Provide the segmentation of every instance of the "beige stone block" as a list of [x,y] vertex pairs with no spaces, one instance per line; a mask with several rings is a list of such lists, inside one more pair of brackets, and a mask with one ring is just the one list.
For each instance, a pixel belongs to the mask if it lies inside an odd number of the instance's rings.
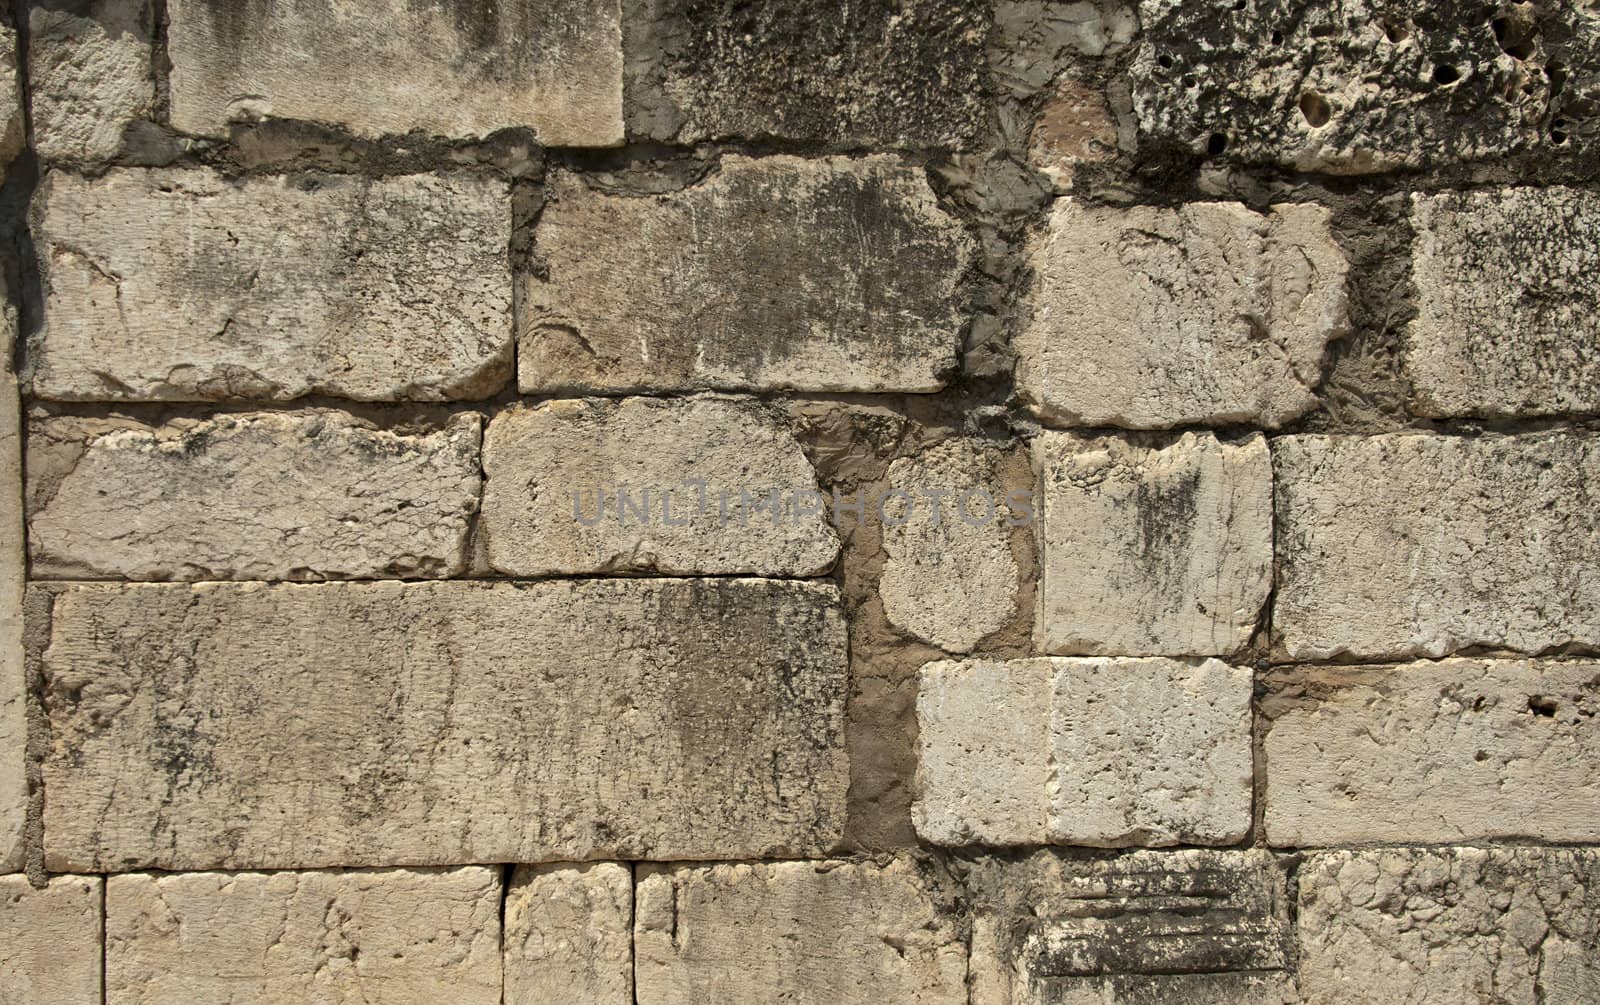
[[494,4],[419,4],[398,0],[281,0],[272,4],[219,4],[209,0],[168,0],[173,125],[184,132],[226,137],[230,123],[267,118],[308,120],[337,126],[364,137],[421,132],[455,138],[481,136],[509,127],[532,127],[543,146],[614,146],[622,144],[622,32],[619,0],[503,0]]
[[725,579],[331,584],[81,585],[58,596],[43,664],[52,742],[46,761],[45,860],[51,869],[224,869],[638,859],[733,859],[821,854],[841,839],[848,775],[844,735],[847,640],[837,591],[831,584]]
[[[24,834],[29,796],[25,762],[27,737],[25,672],[23,654],[23,605],[27,565],[22,516],[22,441],[17,387],[9,366],[9,353],[0,367],[0,874],[24,867]],[[0,325],[16,322],[10,310],[0,313]]]
[[0,25],[0,170],[9,164],[25,147],[27,141],[22,77],[18,64],[18,41],[16,29],[8,21]]
[[1045,652],[1063,654],[1152,655],[1230,655],[1246,646],[1255,632],[1272,585],[1272,469],[1267,441],[1257,434],[1239,442],[1223,442],[1210,433],[1190,433],[1153,445],[1118,437],[1045,432],[1032,445],[1041,483],[1042,569],[1034,641]]
[[519,866],[513,876],[505,907],[505,1002],[509,1005],[541,1005],[563,1001],[591,1005],[633,1005],[633,869],[626,863],[593,863],[582,865]]
[[128,129],[154,117],[156,95],[153,67],[154,10],[149,0],[83,0],[77,3],[28,4],[27,60],[34,147],[42,161],[102,164],[120,155]]
[[529,394],[693,390],[936,391],[953,367],[963,321],[962,288],[972,244],[959,221],[940,207],[922,169],[885,154],[853,158],[748,157],[727,155],[707,178],[680,191],[656,195],[628,195],[592,188],[573,172],[553,171],[534,239],[540,272],[523,280],[519,312],[519,385]]
[[35,196],[33,225],[44,297],[44,325],[32,349],[34,391],[41,397],[64,400],[285,400],[316,393],[367,400],[440,400],[489,396],[508,380],[512,361],[509,263],[510,202],[505,182],[461,174],[367,178],[349,175],[254,178],[233,182],[207,169],[120,170],[92,180],[57,172],[46,176]]
[[101,1001],[102,979],[103,880],[99,877],[55,876],[44,889],[35,889],[23,875],[0,876],[0,1001],[22,1005],[83,1005]]
[[839,541],[817,488],[817,475],[788,428],[761,404],[733,399],[702,397],[689,399],[563,400],[503,412],[489,425],[484,452],[485,490],[482,526],[490,564],[499,571],[525,576],[634,572],[814,576],[828,571],[838,554]]
[[871,862],[791,862],[641,867],[635,925],[637,1000],[641,1005],[688,1005],[711,1001],[731,1005],[784,1001],[863,1005],[892,1002],[908,1005],[966,1005],[966,947],[950,909],[912,862],[901,858],[881,867]]
[[1327,210],[1313,205],[1285,205],[1265,216],[1233,203],[1194,203],[1181,208],[1096,206],[1060,198],[1027,253],[1035,275],[1031,319],[1017,338],[1017,386],[1026,403],[1046,421],[1072,425],[1159,429],[1188,424],[1247,424],[1276,428],[1313,408],[1325,345],[1348,328],[1345,280],[1349,265],[1329,233]]
[[336,410],[226,414],[209,419],[181,419],[157,426],[107,420],[49,419],[34,423],[29,451],[29,540],[35,578],[115,578],[135,580],[317,579],[451,576],[463,571],[469,523],[478,506],[480,415],[457,414],[430,431],[404,432],[380,429]]
[[501,1000],[500,917],[501,884],[499,868],[470,867],[454,870],[390,870],[326,872],[134,874],[113,876],[106,881],[106,980],[108,1000],[131,1005],[182,1002],[198,1005],[315,1001],[498,1005]]

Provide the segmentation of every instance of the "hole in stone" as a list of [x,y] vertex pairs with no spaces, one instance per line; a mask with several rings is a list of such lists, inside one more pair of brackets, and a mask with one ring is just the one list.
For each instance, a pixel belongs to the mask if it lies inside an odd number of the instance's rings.
[[1210,156],[1219,156],[1227,150],[1228,139],[1226,135],[1222,133],[1213,133],[1209,138],[1207,144],[1207,151]]
[[1313,128],[1319,128],[1327,123],[1331,117],[1331,107],[1325,98],[1314,92],[1307,92],[1300,97],[1299,108],[1307,124]]
[[1480,748],[1475,754],[1473,759],[1477,762],[1482,762],[1488,759],[1488,753]]
[[1507,17],[1496,17],[1491,22],[1491,28],[1502,51],[1520,61],[1525,60],[1532,56],[1534,50],[1531,27]]
[[1560,704],[1554,699],[1539,695],[1529,696],[1528,703],[1529,711],[1538,716],[1553,718]]
[[1173,60],[1169,55],[1163,54],[1157,57],[1157,62],[1159,66],[1165,69],[1170,69],[1174,64]]
[[1433,73],[1433,81],[1440,86],[1449,86],[1459,81],[1462,77],[1456,67],[1446,64],[1440,64],[1435,66]]
[[1406,25],[1393,19],[1385,18],[1379,23],[1387,39],[1392,43],[1399,43],[1410,37],[1410,32]]
[[1271,35],[1271,44],[1275,46],[1283,44],[1284,37],[1281,31],[1274,30]]
[[1247,5],[1247,0],[1234,0],[1233,9],[1235,11],[1244,11]]
[[1545,68],[1545,73],[1550,82],[1552,98],[1558,96],[1563,89],[1568,76],[1563,63],[1557,62],[1551,62]]
[[1196,77],[1192,75],[1185,75],[1182,80],[1183,86],[1187,89],[1193,89],[1198,87],[1198,81]]
[[1557,118],[1552,121],[1551,128],[1551,136],[1552,142],[1558,145],[1563,144],[1568,141],[1568,134],[1566,128],[1568,124],[1566,120],[1561,118]]

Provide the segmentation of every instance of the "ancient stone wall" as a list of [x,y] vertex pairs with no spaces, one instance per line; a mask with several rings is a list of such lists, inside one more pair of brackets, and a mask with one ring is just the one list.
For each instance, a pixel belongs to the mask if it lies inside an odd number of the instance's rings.
[[717,1005],[1595,1005],[1600,988],[1600,10],[1586,0],[849,0],[19,0],[0,13],[0,361],[0,1002]]

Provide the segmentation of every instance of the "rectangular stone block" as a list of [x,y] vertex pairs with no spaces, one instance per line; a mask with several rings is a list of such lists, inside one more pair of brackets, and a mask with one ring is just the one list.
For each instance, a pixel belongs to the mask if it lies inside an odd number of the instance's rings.
[[34,889],[23,875],[0,877],[0,1001],[29,1005],[80,1005],[102,1001],[103,912],[102,878],[82,876],[55,876],[44,889]]
[[1403,362],[1415,396],[1413,408],[1428,416],[1531,416],[1600,412],[1600,283],[1591,264],[1600,247],[1600,196],[1578,189],[1555,187],[1413,195],[1412,279],[1418,291],[1418,316],[1409,324]]
[[53,743],[46,759],[46,862],[53,869],[294,868],[635,859],[734,859],[822,853],[841,838],[848,774],[843,729],[846,664],[844,624],[835,587],[813,583],[716,579],[338,584],[82,585],[58,596],[43,665]]
[[760,404],[733,399],[704,397],[688,399],[562,400],[500,413],[489,426],[484,452],[485,483],[482,525],[489,563],[498,571],[524,576],[638,572],[815,576],[829,570],[840,545],[817,489],[817,475],[789,428]]
[[1588,501],[1600,483],[1600,437],[1567,433],[1462,437],[1400,432],[1370,437],[1289,436],[1274,440],[1278,578],[1274,617],[1275,645],[1290,659],[1439,657],[1475,646],[1533,654],[1572,643],[1600,643],[1600,603],[1591,586],[1600,575],[1600,518]]
[[502,387],[511,370],[509,243],[510,202],[505,182],[462,174],[368,178],[345,174],[229,180],[206,169],[120,170],[92,180],[62,173],[47,174],[35,195],[33,221],[44,299],[44,322],[32,349],[34,394],[58,400],[287,400],[312,393],[366,400],[439,400],[490,396]]
[[631,1005],[633,1001],[633,871],[628,863],[592,863],[584,865],[519,866],[513,875],[505,906],[505,1005],[543,1005],[562,1001],[590,1005]]
[[73,0],[28,5],[27,70],[34,148],[44,162],[74,162],[98,166],[121,155],[127,136],[155,116],[156,90],[153,69],[154,8],[150,0]]
[[1270,724],[1266,737],[1266,831],[1272,845],[1301,847],[1370,843],[1442,843],[1526,837],[1549,841],[1600,842],[1600,661],[1517,661],[1452,659],[1393,667],[1327,668],[1286,671],[1276,677],[1266,708]]
[[519,310],[519,385],[529,394],[697,390],[936,391],[954,365],[963,322],[963,280],[972,245],[960,222],[940,207],[922,169],[882,154],[857,159],[727,156],[713,175],[682,190],[658,195],[634,195],[596,190],[572,172],[553,171],[534,239],[539,272],[523,280]]
[[1113,847],[1133,845],[1230,844],[1244,839],[1251,821],[1251,672],[1211,660],[1189,663],[1165,659],[1083,659],[1045,658],[1008,662],[931,662],[921,669],[917,707],[919,754],[913,820],[922,839],[940,845],[1022,845],[1048,843]]
[[[0,425],[0,874],[22,869],[25,861],[24,834],[29,796],[26,772],[27,727],[23,629],[23,609],[27,565],[22,512],[22,446],[18,391],[10,369],[12,333],[8,328],[0,339]],[[16,324],[13,312],[0,312],[0,327]]]
[[1269,595],[1272,577],[1272,470],[1268,444],[1259,434],[1238,442],[1223,442],[1210,433],[1186,433],[1174,440],[1142,441],[1121,437],[1047,433],[1034,438],[1033,449],[1041,487],[1041,572],[1034,640],[1042,651],[1058,654],[1154,655],[1231,655],[1251,642]]
[[1279,206],[1267,217],[1232,203],[1194,203],[1181,208],[1092,206],[1073,199],[1059,199],[1027,252],[1036,278],[1031,300],[1032,316],[1016,340],[1018,390],[1031,409],[1047,421],[1069,425],[1159,429],[1191,424],[1247,424],[1276,429],[1314,407],[1325,345],[1347,331],[1346,258],[1329,233],[1327,209],[1308,204]]
[[394,870],[337,872],[135,874],[112,876],[106,882],[106,981],[108,1000],[131,1005],[183,1002],[198,1005],[230,1005],[237,1002],[381,1001],[387,1003],[499,1005],[501,998],[500,919],[501,885],[499,868],[472,867],[454,870]]
[[1042,851],[1020,859],[983,859],[967,881],[973,928],[971,952],[971,1005],[1157,1005],[1276,1005],[1295,1001],[1290,949],[1293,932],[1285,868],[1263,850],[1185,850],[1166,852],[1140,851],[1109,857]]
[[971,148],[981,140],[988,123],[986,43],[992,18],[986,6],[951,0],[923,0],[910,6],[882,0],[823,6],[801,0],[768,0],[749,8],[698,0],[646,0],[635,5],[629,26],[641,40],[630,47],[629,134],[664,142],[690,144],[719,139],[779,140],[841,148]]
[[966,945],[955,923],[953,905],[910,861],[900,858],[883,867],[870,862],[790,862],[640,867],[634,928],[638,1005],[697,1005],[704,1002],[738,1005],[784,1001],[865,1005],[892,1002],[908,1005],[966,1005]]
[[482,136],[503,128],[531,126],[543,146],[614,146],[622,143],[622,45],[619,0],[502,0],[498,3],[419,4],[402,0],[355,3],[308,0],[242,5],[230,0],[168,0],[172,123],[178,130],[209,136],[227,136],[229,123],[266,118],[299,119],[331,124],[365,137],[422,132],[455,138]]
[[1600,1000],[1600,855],[1593,849],[1495,847],[1491,848],[1405,848],[1331,851],[1310,856],[1299,872],[1300,988],[1306,1002],[1358,1005],[1489,1002],[1511,1005],[1584,1005]]
[[469,522],[478,505],[481,417],[473,412],[451,416],[431,431],[403,432],[380,429],[336,410],[228,414],[204,420],[181,419],[153,427],[135,421],[62,418],[34,422],[29,446],[29,540],[34,578],[161,580],[319,579],[451,576],[463,571]]

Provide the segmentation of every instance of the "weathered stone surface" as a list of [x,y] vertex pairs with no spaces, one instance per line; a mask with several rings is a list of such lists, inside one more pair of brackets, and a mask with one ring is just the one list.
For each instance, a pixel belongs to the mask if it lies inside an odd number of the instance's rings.
[[721,138],[810,142],[835,147],[967,148],[976,144],[986,126],[985,47],[990,18],[986,7],[953,0],[927,0],[911,6],[880,0],[821,8],[804,0],[768,0],[751,9],[702,0],[647,0],[639,4],[638,27],[650,34],[644,58],[630,65],[629,134],[662,141],[692,143]]
[[543,1005],[558,1002],[581,1002],[590,1005],[633,1005],[633,956],[632,939],[633,889],[632,870],[627,863],[593,863],[585,865],[519,866],[514,874],[505,907],[505,1002],[509,1005]]
[[1592,262],[1600,247],[1600,196],[1577,189],[1550,187],[1413,196],[1412,274],[1418,293],[1418,313],[1406,337],[1405,370],[1415,392],[1414,409],[1429,416],[1529,416],[1600,411],[1600,286]]
[[1462,437],[1404,433],[1365,437],[1290,436],[1274,440],[1278,578],[1274,618],[1275,643],[1290,659],[1438,657],[1478,645],[1534,654],[1573,642],[1600,644],[1600,608],[1591,585],[1600,574],[1600,520],[1594,500],[1600,481],[1600,438],[1578,434]]
[[922,170],[883,154],[858,159],[728,156],[712,176],[679,192],[645,196],[599,192],[570,172],[554,172],[534,239],[543,273],[526,278],[519,309],[519,384],[525,393],[796,389],[816,391],[937,391],[954,361],[962,323],[962,280],[972,245],[958,221],[940,208]]
[[111,876],[106,882],[106,987],[108,1000],[124,1003],[227,1005],[237,1002],[378,1001],[389,1003],[496,1005],[501,1001],[500,918],[501,885],[498,868],[472,867],[455,870],[404,870],[327,872],[139,874]]
[[1588,113],[1598,90],[1594,11],[1582,3],[1480,5],[1455,2],[1346,0],[1309,7],[1291,0],[1264,0],[1241,8],[1230,0],[1145,0],[1140,4],[1143,39],[1133,66],[1134,100],[1145,142],[1176,143],[1252,161],[1276,162],[1303,170],[1349,174],[1446,165],[1559,149],[1570,141],[1579,145],[1593,135],[1594,122]]
[[1188,433],[1158,445],[1147,445],[1121,437],[1047,433],[1035,438],[1033,448],[1041,482],[1042,569],[1035,626],[1035,643],[1045,652],[1064,654],[1149,655],[1229,655],[1249,643],[1269,595],[1272,577],[1272,469],[1267,441],[1258,434],[1238,443],[1221,442],[1211,433]]
[[985,637],[1005,626],[1016,615],[1020,568],[1011,550],[1012,527],[1031,520],[1031,489],[1013,496],[1006,479],[1007,456],[1002,450],[968,439],[951,439],[915,457],[897,460],[888,468],[886,493],[895,493],[883,507],[883,548],[886,558],[878,587],[887,619],[898,628],[950,652],[968,653]]
[[1118,129],[1103,88],[1076,79],[1066,78],[1059,82],[1033,126],[1029,137],[1028,158],[1031,165],[1049,177],[1056,193],[1072,191],[1076,168],[1082,165],[1102,163],[1115,159],[1118,149]]
[[836,843],[842,830],[848,772],[844,745],[845,637],[835,588],[814,583],[719,579],[488,583],[83,585],[59,595],[43,663],[53,746],[46,757],[46,862],[52,869],[304,868],[331,865],[418,865],[591,859],[706,859],[819,854]]
[[1600,1000],[1600,971],[1595,950],[1600,943],[1600,856],[1592,849],[1522,848],[1475,848],[1340,850],[1310,856],[1299,873],[1300,988],[1306,1002],[1357,1005],[1422,1005],[1437,1002],[1518,1005],[1579,1005]]
[[489,426],[484,449],[485,492],[482,526],[490,564],[499,571],[526,576],[648,571],[675,574],[750,573],[779,576],[813,576],[827,571],[838,555],[839,539],[827,518],[814,471],[791,432],[761,405],[747,401],[701,396],[691,399],[562,400],[500,413]]
[[0,1001],[31,1005],[79,1005],[101,1001],[102,881],[99,877],[58,876],[51,879],[47,888],[35,889],[23,875],[0,877]]
[[641,1005],[687,1005],[710,1001],[732,1005],[785,1001],[866,1005],[889,1001],[908,1005],[965,1004],[966,947],[948,905],[911,862],[901,858],[881,867],[870,862],[794,862],[640,867],[635,924],[637,1000]]
[[1285,870],[1266,852],[1193,849],[1169,852],[1136,852],[1106,858],[1042,851],[1019,860],[981,859],[968,882],[972,910],[971,1005],[1272,1005],[1299,1001],[1286,966],[1292,934]]
[[[27,734],[25,674],[23,656],[23,607],[27,562],[22,511],[22,439],[18,390],[11,371],[12,345],[16,322],[15,311],[8,304],[0,310],[0,420],[0,874],[24,867],[23,837],[29,796],[25,764]],[[6,293],[0,283],[0,301]]]
[[1267,217],[1232,203],[1196,203],[1179,208],[1090,206],[1071,199],[1058,199],[1046,227],[1033,241],[1028,255],[1036,274],[1032,319],[1018,337],[1017,385],[1025,401],[1044,419],[1065,424],[1155,429],[1194,423],[1250,423],[1274,429],[1312,408],[1325,344],[1344,334],[1347,326],[1345,280],[1349,265],[1328,232],[1328,210],[1309,204],[1279,206]]
[[17,60],[18,43],[16,31],[8,17],[0,25],[0,171],[26,147],[26,134],[23,87]]
[[111,160],[122,151],[125,134],[140,122],[151,118],[155,105],[152,41],[156,18],[149,0],[71,0],[67,2],[29,5],[28,74],[35,149],[43,160],[99,163]]
[[1324,846],[1364,843],[1443,843],[1522,837],[1571,842],[1600,842],[1600,663],[1593,661],[1516,661],[1451,659],[1390,668],[1312,669],[1282,673],[1267,708],[1271,724],[1266,737],[1266,828],[1269,841],[1277,846]]
[[281,400],[318,393],[368,400],[472,398],[493,394],[508,378],[512,359],[508,249],[511,209],[505,183],[467,175],[389,177],[325,176],[258,178],[233,183],[206,169],[114,172],[95,181],[57,172],[45,177],[35,198],[33,227],[45,299],[44,326],[33,349],[35,394],[63,400],[203,400],[242,398]]
[[326,122],[365,136],[418,131],[452,137],[481,136],[506,127],[532,127],[544,146],[614,146],[623,142],[620,0],[504,0],[495,4],[419,4],[405,0],[354,3],[347,0],[291,0],[269,4],[240,4],[226,0],[169,0],[172,124],[185,132],[224,137],[230,122],[271,117]]
[[1109,847],[1133,845],[1228,844],[1241,840],[1249,829],[1251,807],[1251,673],[1210,659],[1193,665],[1166,659],[1081,659],[1045,658],[1009,662],[934,662],[922,667],[918,702],[918,797],[912,813],[921,838],[936,844],[1073,844]]
[[134,580],[318,579],[451,576],[463,570],[469,522],[478,505],[480,416],[472,412],[451,417],[438,429],[412,433],[382,430],[336,410],[246,413],[150,426],[130,421],[48,419],[33,424],[29,456],[29,543],[34,578],[118,578]]

